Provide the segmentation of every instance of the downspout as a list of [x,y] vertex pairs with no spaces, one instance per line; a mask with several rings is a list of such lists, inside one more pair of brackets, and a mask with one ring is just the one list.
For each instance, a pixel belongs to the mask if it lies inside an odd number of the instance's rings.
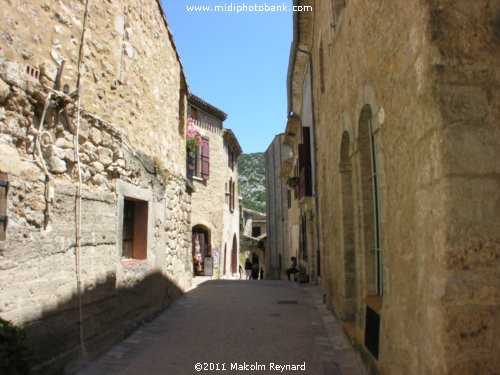
[[81,40],[79,51],[77,70],[76,96],[77,104],[77,122],[75,130],[74,143],[74,153],[77,164],[78,184],[77,186],[75,207],[76,233],[75,254],[78,302],[79,324],[79,328],[81,355],[82,359],[86,358],[87,354],[85,347],[83,324],[83,311],[82,292],[81,269],[81,237],[82,215],[82,178],[81,165],[79,155],[79,137],[81,106],[80,98],[81,90],[81,71],[83,56],[83,51],[85,39],[86,23],[88,16],[88,12],[89,0],[86,0],[84,17],[83,20]]
[[[293,12],[293,38],[291,46],[290,53],[289,63],[287,75],[287,116],[291,115],[293,109],[292,96],[292,88],[293,72],[295,67],[296,57],[296,53],[298,48],[299,30],[298,26],[299,24],[299,12]],[[292,5],[297,6],[300,0],[294,0]]]

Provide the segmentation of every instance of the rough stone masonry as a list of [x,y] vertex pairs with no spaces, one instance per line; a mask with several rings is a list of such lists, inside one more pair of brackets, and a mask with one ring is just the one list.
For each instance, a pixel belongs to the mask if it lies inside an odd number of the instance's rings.
[[27,328],[29,341],[36,351],[35,371],[44,374],[55,372],[78,359],[95,353],[124,336],[138,323],[163,307],[190,285],[191,273],[189,250],[190,197],[186,191],[185,155],[186,81],[159,1],[66,1],[62,2],[1,0],[0,10],[0,180],[6,182],[5,211],[0,214],[7,217],[4,236],[0,237],[0,316]]

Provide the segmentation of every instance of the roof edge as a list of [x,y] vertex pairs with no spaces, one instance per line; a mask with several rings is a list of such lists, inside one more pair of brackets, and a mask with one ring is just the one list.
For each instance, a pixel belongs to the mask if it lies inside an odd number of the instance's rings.
[[210,104],[199,97],[189,92],[188,97],[188,103],[201,109],[216,117],[222,121],[226,120],[228,115],[224,112],[216,107]]

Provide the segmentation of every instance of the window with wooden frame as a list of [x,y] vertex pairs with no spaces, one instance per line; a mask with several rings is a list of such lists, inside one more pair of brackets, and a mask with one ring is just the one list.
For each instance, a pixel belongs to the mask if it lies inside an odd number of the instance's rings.
[[231,178],[229,182],[229,208],[230,212],[233,212],[234,210],[234,186],[235,186],[233,181],[232,178]]
[[203,136],[202,141],[198,146],[196,153],[194,156],[195,161],[194,162],[194,167],[193,176],[200,178],[204,180],[208,180],[210,175],[210,155],[209,138]]
[[0,173],[0,241],[5,241],[6,237],[8,217],[7,213],[8,207],[7,201],[9,184],[8,175],[4,173]]
[[148,219],[148,202],[129,198],[125,198],[124,200],[122,236],[122,257],[125,259],[137,259],[142,260],[147,258]]
[[235,202],[236,198],[235,200],[236,194],[236,184],[234,180],[232,183],[233,188],[232,186],[233,193],[232,198],[232,213],[235,209]]

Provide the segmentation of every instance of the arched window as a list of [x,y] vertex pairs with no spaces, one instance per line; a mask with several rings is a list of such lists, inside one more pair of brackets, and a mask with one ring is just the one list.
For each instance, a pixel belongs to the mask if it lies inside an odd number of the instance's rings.
[[382,255],[381,240],[382,236],[380,214],[380,196],[378,182],[379,178],[377,166],[377,149],[375,137],[372,131],[372,123],[371,125],[372,112],[370,106],[365,106],[362,111],[359,122],[359,145],[361,168],[362,199],[363,213],[363,229],[368,294],[375,295],[373,294],[382,295],[383,291],[382,278]]
[[352,164],[349,153],[350,143],[350,138],[348,132],[344,132],[342,138],[340,152],[340,165],[339,163],[342,198],[342,234],[344,277],[344,293],[343,320],[351,322],[355,320],[356,296],[356,263],[354,239],[354,225],[353,202],[352,169]]

